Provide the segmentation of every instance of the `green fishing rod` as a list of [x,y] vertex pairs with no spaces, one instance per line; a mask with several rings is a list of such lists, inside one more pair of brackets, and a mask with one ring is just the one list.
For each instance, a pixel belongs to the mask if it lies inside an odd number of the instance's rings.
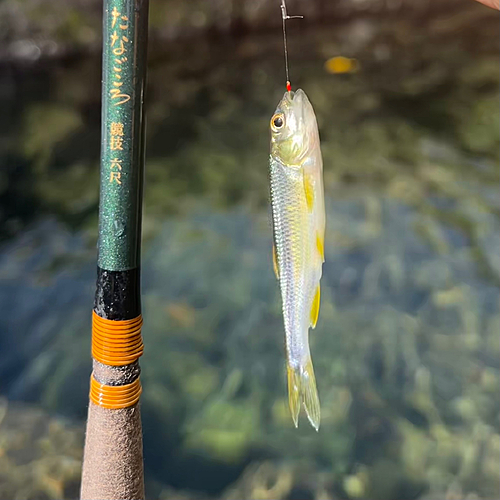
[[102,115],[101,136],[100,191],[98,257],[96,292],[92,321],[92,347],[93,369],[90,381],[90,391],[81,487],[81,498],[87,500],[144,499],[142,428],[139,403],[141,391],[139,359],[143,351],[140,287],[140,258],[145,126],[144,111],[148,26],[148,0],[104,0],[103,17]]

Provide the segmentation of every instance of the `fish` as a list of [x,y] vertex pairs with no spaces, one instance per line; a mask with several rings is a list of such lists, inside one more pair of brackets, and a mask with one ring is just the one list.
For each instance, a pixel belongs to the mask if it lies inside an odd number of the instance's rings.
[[323,176],[323,166],[317,120],[311,103],[303,90],[291,91],[288,84],[287,89],[270,121],[271,144],[270,149],[270,184],[273,236],[273,264],[281,293],[285,335],[287,377],[289,406],[294,424],[297,428],[299,415],[302,405],[311,424],[318,432],[320,424],[320,405],[309,345],[309,328],[315,328],[318,318],[320,303],[320,283],[324,258],[325,214]]

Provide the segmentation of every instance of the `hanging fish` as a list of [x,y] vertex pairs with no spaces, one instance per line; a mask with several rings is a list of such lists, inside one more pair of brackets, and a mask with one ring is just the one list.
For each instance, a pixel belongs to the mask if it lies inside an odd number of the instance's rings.
[[290,18],[282,1],[283,25],[287,79],[287,89],[270,121],[271,139],[270,170],[274,246],[273,251],[274,269],[280,284],[286,341],[286,357],[289,404],[294,424],[298,427],[298,418],[302,405],[311,424],[318,431],[320,423],[320,406],[309,346],[309,328],[316,326],[320,303],[320,282],[324,257],[325,214],[322,163],[319,134],[314,110],[303,90],[292,91],[289,83],[286,45],[285,20]]

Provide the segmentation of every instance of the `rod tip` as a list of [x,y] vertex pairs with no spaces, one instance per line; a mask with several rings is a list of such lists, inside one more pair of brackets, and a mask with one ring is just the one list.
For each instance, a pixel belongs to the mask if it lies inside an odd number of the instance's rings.
[[290,92],[292,88],[291,85],[291,84],[288,80],[286,83],[286,88],[288,92]]

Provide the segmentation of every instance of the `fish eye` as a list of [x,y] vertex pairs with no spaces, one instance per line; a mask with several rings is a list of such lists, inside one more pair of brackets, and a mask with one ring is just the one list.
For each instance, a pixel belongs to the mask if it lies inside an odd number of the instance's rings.
[[276,132],[282,128],[284,124],[284,118],[283,114],[280,113],[273,116],[271,120],[271,128]]

